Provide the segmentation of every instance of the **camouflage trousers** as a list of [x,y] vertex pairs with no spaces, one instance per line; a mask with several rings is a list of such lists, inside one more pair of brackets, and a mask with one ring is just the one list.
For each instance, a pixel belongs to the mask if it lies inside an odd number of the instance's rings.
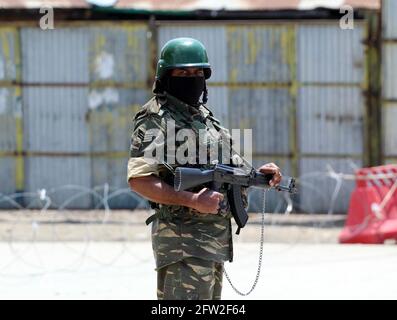
[[223,269],[223,263],[216,262],[193,257],[189,257],[167,266],[160,268],[157,272],[157,295],[159,300],[221,300]]

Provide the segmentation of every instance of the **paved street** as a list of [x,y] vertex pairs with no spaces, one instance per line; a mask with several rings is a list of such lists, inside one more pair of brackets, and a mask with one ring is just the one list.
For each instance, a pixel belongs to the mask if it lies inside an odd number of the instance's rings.
[[[4,242],[0,243],[0,298],[36,299],[155,299],[155,272],[150,243],[145,242],[104,242],[10,243]],[[354,246],[330,244],[295,244],[266,244],[264,250],[264,259],[261,277],[257,287],[248,298],[255,299],[397,299],[397,251],[395,245],[373,246]],[[236,243],[236,258],[234,264],[227,264],[227,268],[236,286],[244,291],[248,290],[254,279],[258,257],[258,243]],[[223,299],[241,299],[225,281]]]

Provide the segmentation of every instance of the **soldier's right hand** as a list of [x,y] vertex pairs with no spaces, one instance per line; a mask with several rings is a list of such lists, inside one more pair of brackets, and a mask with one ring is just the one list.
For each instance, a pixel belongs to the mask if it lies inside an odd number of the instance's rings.
[[211,214],[217,214],[217,213],[219,209],[220,202],[222,201],[224,197],[221,193],[211,190],[208,189],[208,188],[204,188],[201,190],[193,196],[194,200],[194,209],[204,214],[210,213]]

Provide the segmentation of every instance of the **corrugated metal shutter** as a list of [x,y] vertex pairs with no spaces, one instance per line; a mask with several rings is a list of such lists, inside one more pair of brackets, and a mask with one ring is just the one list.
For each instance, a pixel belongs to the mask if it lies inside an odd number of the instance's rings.
[[[23,65],[22,80],[26,86],[23,91],[24,133],[24,146],[28,156],[26,160],[26,190],[34,192],[38,189],[57,190],[52,193],[54,200],[53,206],[61,205],[62,199],[74,198],[67,208],[86,208],[98,205],[98,199],[88,191],[79,196],[79,190],[59,188],[62,184],[78,185],[86,190],[100,184],[109,184],[112,190],[121,186],[127,189],[125,161],[128,157],[131,130],[130,126],[133,115],[148,98],[147,81],[149,65],[147,26],[141,23],[135,23],[118,25],[99,23],[92,26],[58,28],[47,32],[33,28],[22,28],[21,33],[22,61]],[[126,207],[131,206],[131,197],[117,200],[117,206]],[[107,170],[104,177],[96,168],[112,168],[115,163],[123,166],[116,170]]]
[[27,83],[42,84],[87,84],[89,80],[88,56],[89,28],[57,28],[53,30],[44,31],[38,28],[21,28],[22,64],[23,68],[22,75],[23,82]]
[[[325,25],[319,24],[298,25],[297,30],[297,75],[299,86],[297,103],[298,119],[298,133],[300,156],[300,172],[303,183],[300,190],[301,200],[300,206],[302,210],[310,212],[325,212],[329,210],[336,182],[325,175],[329,167],[338,172],[348,173],[353,171],[352,163],[362,167],[364,154],[364,136],[365,102],[361,92],[365,81],[365,49],[363,42],[365,35],[365,24],[355,23],[354,30],[341,30],[338,25]],[[343,189],[339,195],[337,203],[333,208],[333,212],[346,212],[350,193],[355,185],[343,182]]]
[[15,193],[21,186],[21,179],[23,176],[23,158],[20,152],[22,151],[22,130],[21,125],[22,121],[21,102],[21,91],[19,86],[15,82],[19,81],[20,69],[20,61],[18,35],[17,29],[9,27],[0,27],[0,182],[0,208],[15,208],[14,202],[5,196]]
[[[131,126],[133,116],[150,97],[148,87],[148,77],[150,65],[150,49],[148,37],[148,28],[146,24],[136,23],[132,24],[116,25],[106,27],[100,26],[90,29],[90,45],[89,49],[90,71],[90,89],[88,98],[90,138],[90,150],[92,154],[92,186],[100,188],[108,184],[111,191],[128,188],[126,179],[128,154],[132,130]],[[121,194],[110,201],[110,205],[114,208],[133,208],[143,201],[131,192]],[[94,207],[102,205],[98,199],[94,199]]]
[[383,0],[382,5],[382,18],[384,34],[382,48],[383,55],[382,64],[383,103],[382,112],[383,124],[382,126],[384,158],[386,163],[397,163],[397,125],[396,127],[397,119],[397,63],[397,22],[396,18],[397,2],[389,0]]

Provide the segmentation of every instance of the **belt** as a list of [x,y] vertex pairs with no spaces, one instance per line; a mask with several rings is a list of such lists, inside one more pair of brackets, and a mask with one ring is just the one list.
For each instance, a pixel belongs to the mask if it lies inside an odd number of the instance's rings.
[[[164,212],[165,208],[166,210],[167,205],[163,205],[159,204],[158,211],[157,211],[146,219],[145,223],[148,225],[154,221],[157,218],[171,219],[172,217],[172,215]],[[190,212],[194,209],[187,207],[186,206],[184,210]]]

